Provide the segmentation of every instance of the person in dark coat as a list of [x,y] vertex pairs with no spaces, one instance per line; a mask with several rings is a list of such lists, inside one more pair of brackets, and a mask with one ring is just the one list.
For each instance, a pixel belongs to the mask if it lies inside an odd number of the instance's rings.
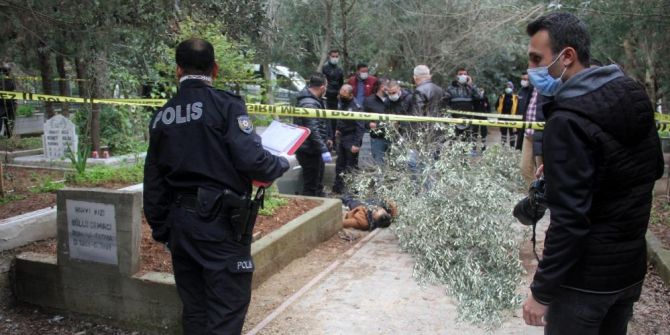
[[[0,99],[0,128],[4,128],[5,134],[9,139],[12,136],[16,114],[16,100],[10,99]],[[0,90],[7,91],[15,91],[15,86],[14,82],[11,76],[11,68],[7,65],[2,65],[0,68],[0,84],[1,82]]]
[[[407,90],[402,88],[396,80],[390,80],[386,89],[388,101],[388,113],[396,115],[411,115],[412,94]],[[409,122],[391,122],[392,127],[398,131],[400,135],[404,135],[410,128]]]
[[528,325],[545,326],[546,334],[626,334],[634,303],[639,299],[647,268],[647,261],[645,236],[649,222],[654,184],[663,174],[663,158],[654,119],[654,109],[643,85],[628,77],[616,65],[590,68],[590,36],[583,21],[571,13],[555,12],[539,18],[528,25],[529,45],[529,79],[540,94],[555,98],[543,108],[547,118],[543,141],[544,159],[545,200],[551,214],[542,257],[530,287],[531,293],[523,305],[523,318]]
[[425,65],[417,65],[413,71],[413,77],[416,87],[413,93],[412,110],[413,115],[420,116],[438,117],[442,115],[442,110],[445,106],[445,91],[439,86],[432,82],[430,69]]
[[260,136],[255,133],[242,98],[229,92],[217,90],[211,86],[218,72],[213,46],[209,42],[199,39],[190,39],[178,44],[176,51],[177,74],[180,84],[178,93],[155,113],[149,125],[150,139],[145,162],[143,200],[144,213],[156,241],[166,244],[171,253],[177,291],[183,303],[182,324],[184,334],[240,334],[250,302],[252,277],[254,266],[251,254],[251,234],[263,193],[259,193],[252,199],[252,180],[271,182],[288,170],[290,162],[284,157],[274,156],[262,148]]
[[328,82],[326,94],[326,109],[336,110],[338,106],[338,95],[343,83],[343,71],[338,65],[340,57],[339,50],[333,49],[328,52],[328,59],[322,68],[322,72],[325,76]]
[[[445,102],[447,107],[451,110],[470,112],[476,111],[479,101],[482,98],[471,76],[470,76],[466,68],[462,68],[457,71],[456,80],[452,82],[452,84],[447,87],[445,94]],[[465,125],[455,125],[455,131],[456,135],[465,141],[473,141],[474,131],[474,127]],[[473,118],[472,116],[462,115],[456,115],[460,118]]]
[[[336,193],[344,193],[344,181],[343,174],[351,172],[358,168],[358,157],[365,131],[365,126],[364,121],[341,119],[337,119],[336,133],[339,138],[337,149],[337,156],[335,172],[335,181],[332,190]],[[353,90],[350,85],[346,84],[340,89],[338,110],[360,112],[362,107],[358,105],[353,97]]]
[[[389,148],[389,142],[386,138],[386,128],[388,124],[374,121],[366,122],[366,127],[370,132],[371,153],[372,157],[376,164],[381,165],[384,163],[384,157]],[[386,78],[381,78],[375,82],[373,89],[375,93],[364,99],[363,108],[366,113],[384,114],[388,113],[389,107],[385,92],[388,81]]]
[[[325,167],[325,163],[331,162],[332,158],[329,149],[329,140],[327,120],[311,117],[309,118],[297,117],[294,120],[295,125],[307,127],[311,132],[309,136],[296,152],[296,157],[302,168],[303,178],[303,190],[302,194],[308,196],[325,196],[323,188],[323,179]],[[327,82],[324,75],[320,73],[315,73],[310,78],[308,86],[300,92],[297,98],[297,107],[320,109],[324,109],[322,97],[326,93]]]
[[[328,60],[323,66],[321,71],[326,77],[328,84],[326,94],[325,108],[331,110],[338,110],[338,97],[339,91],[343,84],[344,76],[342,69],[338,65],[340,58],[340,52],[336,49],[331,49],[328,54]],[[338,121],[335,119],[327,121],[330,128],[330,138],[335,144],[334,133]]]

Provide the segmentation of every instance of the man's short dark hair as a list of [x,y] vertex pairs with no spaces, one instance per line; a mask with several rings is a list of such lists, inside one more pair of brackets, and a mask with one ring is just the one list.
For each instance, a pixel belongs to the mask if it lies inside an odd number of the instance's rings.
[[557,54],[567,47],[571,47],[576,50],[578,59],[582,65],[588,67],[590,64],[590,36],[585,23],[576,16],[570,13],[562,12],[556,12],[541,17],[527,25],[527,34],[532,37],[541,30],[546,30],[549,36],[552,52]]
[[184,70],[185,74],[204,75],[210,75],[215,65],[215,60],[214,49],[211,43],[202,39],[196,38],[191,38],[180,43],[176,49],[176,64]]
[[356,69],[357,71],[361,69],[362,68],[367,68],[368,66],[367,64],[363,63],[358,63],[356,67]]
[[314,73],[310,76],[309,83],[309,87],[312,88],[316,87],[320,87],[326,84],[326,77],[321,73]]
[[468,70],[464,67],[460,67],[457,71],[457,73],[463,71],[467,73],[468,73]]
[[604,66],[604,62],[603,64],[600,60],[593,58],[591,58],[590,61],[590,65],[594,65],[600,67]]
[[377,93],[379,91],[380,87],[388,85],[389,81],[390,81],[389,78],[385,77],[379,77],[374,83],[372,87],[372,91],[373,93]]
[[328,55],[330,55],[334,53],[338,53],[339,55],[339,50],[337,49],[331,49],[328,53]]
[[383,214],[376,220],[373,219],[373,226],[379,228],[386,228],[390,226],[393,218],[389,212]]
[[521,75],[524,76],[522,75],[527,75],[528,74],[527,71],[522,71]]

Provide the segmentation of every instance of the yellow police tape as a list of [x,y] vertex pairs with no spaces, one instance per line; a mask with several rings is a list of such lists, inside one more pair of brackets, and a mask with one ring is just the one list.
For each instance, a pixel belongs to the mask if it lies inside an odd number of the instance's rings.
[[[535,122],[488,120],[441,117],[430,117],[405,115],[381,114],[349,111],[329,110],[298,107],[287,105],[270,105],[250,103],[247,107],[248,113],[253,114],[270,115],[296,117],[311,117],[331,119],[363,120],[381,122],[434,122],[471,126],[486,126],[510,128],[527,128],[540,130],[544,129],[544,122]],[[0,91],[0,99],[52,102],[58,102],[100,104],[109,104],[135,106],[160,107],[166,103],[167,99],[99,99],[36,94],[25,92]],[[668,116],[656,113],[657,120],[664,120],[657,123],[657,131],[670,131],[670,123],[664,122]],[[475,113],[445,110],[446,113],[461,114],[480,114],[485,117],[498,118],[498,114]]]
[[451,110],[447,110],[446,113],[451,114],[461,115],[465,115],[481,117],[501,119],[518,120],[522,120],[522,116],[520,115],[499,114],[495,113],[481,113],[461,111]]

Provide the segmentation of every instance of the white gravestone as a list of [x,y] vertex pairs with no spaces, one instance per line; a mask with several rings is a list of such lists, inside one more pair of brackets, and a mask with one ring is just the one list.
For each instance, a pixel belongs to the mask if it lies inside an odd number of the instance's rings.
[[66,202],[69,239],[69,247],[70,259],[82,260],[115,265],[118,265],[117,246],[117,235],[115,213],[115,207],[109,204],[72,200],[67,199]]
[[46,121],[44,125],[43,145],[45,157],[50,160],[61,159],[69,148],[76,154],[78,146],[78,137],[75,130],[76,128],[74,124],[70,120],[59,114]]

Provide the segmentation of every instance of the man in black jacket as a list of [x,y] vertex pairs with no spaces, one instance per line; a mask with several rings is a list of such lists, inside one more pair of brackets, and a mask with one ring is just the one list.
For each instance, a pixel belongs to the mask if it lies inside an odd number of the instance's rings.
[[[332,159],[329,149],[329,138],[328,133],[327,120],[316,118],[310,118],[296,117],[293,122],[297,125],[309,128],[311,132],[309,136],[296,152],[296,157],[302,168],[303,178],[303,195],[312,196],[325,196],[323,189],[323,179],[326,161],[331,163]],[[324,75],[320,73],[315,73],[310,78],[309,83],[307,88],[300,92],[297,98],[297,107],[320,109],[324,109],[322,98],[326,91],[327,82]]]
[[[343,173],[349,173],[358,167],[358,157],[365,131],[364,121],[337,119],[336,134],[339,138],[337,149],[337,156],[335,172],[336,173],[335,180],[332,191],[340,194],[344,193],[344,184]],[[353,94],[353,89],[351,85],[346,84],[341,87],[339,97],[339,110],[359,112],[363,109],[355,100]]]
[[253,180],[270,182],[279,177],[289,168],[289,163],[285,158],[274,156],[262,148],[260,137],[255,134],[242,97],[212,88],[212,82],[218,71],[212,45],[204,40],[190,39],[179,44],[176,51],[177,73],[180,84],[178,93],[155,113],[149,125],[150,141],[145,163],[144,178],[144,212],[155,240],[166,244],[171,252],[176,286],[183,305],[183,334],[241,334],[251,295],[251,285],[254,266],[250,253],[251,233],[256,215],[250,206],[260,206],[258,202],[250,202]]
[[[482,98],[472,79],[465,68],[461,68],[457,72],[456,80],[446,89],[445,98],[446,105],[452,110],[471,112],[476,111],[476,107],[479,105],[479,101]],[[455,134],[465,141],[474,141],[475,132],[477,127],[462,125],[455,125]],[[472,116],[462,115],[455,115],[459,118],[473,118]]]
[[327,81],[326,102],[326,109],[336,110],[338,106],[338,95],[343,83],[343,70],[337,66],[340,58],[339,51],[335,49],[329,51],[327,63],[322,66],[322,72],[326,77]]
[[[388,125],[384,123],[373,121],[366,123],[366,128],[370,130],[370,134],[371,152],[374,162],[379,165],[383,165],[385,155],[389,148],[389,142],[386,136],[386,128]],[[386,86],[388,83],[388,78],[378,78],[374,83],[372,88],[373,94],[364,99],[363,108],[366,113],[387,114],[389,105],[386,96]]]
[[528,325],[545,325],[545,334],[625,334],[634,303],[639,298],[646,271],[646,254],[645,235],[649,219],[654,182],[663,174],[663,163],[659,138],[655,127],[653,107],[643,85],[625,76],[617,66],[590,68],[590,37],[583,22],[572,14],[556,12],[541,17],[527,26],[529,38],[529,80],[541,94],[556,97],[544,107],[547,120],[544,135],[544,173],[546,184],[545,198],[551,213],[551,221],[546,236],[543,255],[531,285],[532,294],[523,305],[524,319]]
[[[328,54],[328,60],[323,66],[321,72],[326,76],[327,82],[327,86],[325,108],[331,110],[336,110],[338,107],[338,97],[339,91],[343,84],[343,72],[341,68],[337,66],[340,59],[340,52],[336,49],[331,49]],[[334,140],[334,131],[337,125],[337,120],[333,119],[325,122],[329,125],[329,139]]]

